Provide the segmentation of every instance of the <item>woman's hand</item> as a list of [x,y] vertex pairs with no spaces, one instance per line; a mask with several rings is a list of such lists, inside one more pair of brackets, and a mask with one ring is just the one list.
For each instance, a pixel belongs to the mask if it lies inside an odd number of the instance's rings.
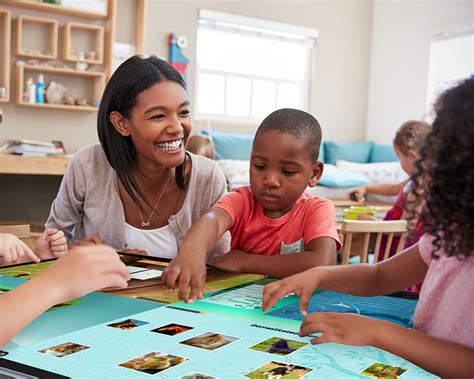
[[40,258],[22,241],[12,234],[6,233],[0,233],[0,264],[3,265],[10,264],[14,264],[20,262],[23,258],[27,257],[36,263],[40,262]]
[[101,244],[105,244],[106,242],[102,240],[101,236],[97,234],[93,234],[81,240],[75,240],[71,246],[89,246]]
[[306,317],[301,325],[299,335],[306,336],[315,333],[322,333],[321,337],[313,338],[310,342],[314,344],[326,343],[330,342],[358,346],[377,346],[376,340],[379,333],[383,333],[384,325],[385,321],[378,320],[354,314],[345,313],[317,312]]
[[180,254],[172,260],[161,276],[162,283],[168,288],[174,291],[176,287],[176,282],[178,282],[179,289],[178,294],[178,299],[190,303],[197,299],[203,299],[202,291],[206,278],[206,269],[205,262],[201,259],[193,257],[193,254],[181,254],[181,251]]
[[34,249],[37,255],[42,259],[46,259],[60,257],[68,253],[68,247],[67,240],[65,236],[63,231],[53,228],[49,228],[44,231],[42,235],[40,236]]
[[269,284],[264,287],[263,296],[263,301],[262,310],[266,311],[272,308],[277,301],[284,296],[294,292],[300,297],[300,310],[303,315],[307,317],[308,304],[312,294],[317,287],[319,282],[318,275],[314,269],[310,269],[303,272]]

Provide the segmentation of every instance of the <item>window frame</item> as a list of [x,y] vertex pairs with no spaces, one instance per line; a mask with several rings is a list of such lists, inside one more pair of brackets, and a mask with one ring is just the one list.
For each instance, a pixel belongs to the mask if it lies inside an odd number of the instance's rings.
[[[199,20],[204,19],[211,19],[217,22],[230,22],[241,25],[271,30],[278,32],[291,34],[292,33],[301,35],[305,38],[311,38],[314,40],[313,45],[308,47],[308,51],[306,59],[306,69],[303,76],[299,81],[249,74],[245,74],[229,71],[200,68],[196,53],[196,59],[194,81],[194,100],[195,105],[193,115],[194,119],[200,121],[220,121],[224,123],[230,123],[237,122],[245,124],[258,124],[262,118],[261,116],[253,116],[253,98],[254,94],[253,89],[253,80],[260,80],[272,82],[276,84],[275,100],[275,104],[277,104],[279,84],[291,84],[298,85],[300,89],[299,93],[301,101],[300,108],[306,111],[309,111],[311,88],[312,64],[312,60],[317,39],[319,33],[316,29],[287,24],[280,23],[262,19],[253,18],[202,9],[199,11],[198,30],[200,26]],[[224,77],[224,93],[225,95],[228,77],[237,77],[247,79],[251,81],[250,94],[250,102],[249,115],[245,116],[233,115],[226,114],[226,97],[224,100],[224,114],[215,114],[199,112],[200,75],[205,74],[218,75]]]

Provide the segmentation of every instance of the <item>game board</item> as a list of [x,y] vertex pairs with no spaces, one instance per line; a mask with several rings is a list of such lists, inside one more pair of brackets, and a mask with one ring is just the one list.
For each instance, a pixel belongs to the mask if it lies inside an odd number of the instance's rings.
[[[21,346],[95,325],[100,323],[147,310],[154,309],[163,305],[163,304],[132,299],[105,294],[98,292],[94,292],[81,298],[61,304],[52,308],[37,318],[12,339],[2,350],[9,351],[19,346]],[[8,276],[0,276],[0,289],[2,292],[12,289],[27,280]]]
[[[298,301],[294,294],[282,299],[267,315],[261,312],[261,294],[264,284],[269,280],[261,280],[214,293],[192,304],[176,303],[56,337],[13,350],[6,359],[66,376],[94,378],[145,378],[149,377],[168,378],[227,378],[231,377],[268,378],[297,378],[301,377],[342,378],[373,376],[412,378],[428,378],[432,375],[401,358],[387,352],[371,347],[356,347],[334,344],[310,345],[310,337],[302,338],[298,336],[300,320],[295,311]],[[309,307],[321,311],[334,310],[334,306],[364,314],[373,313],[372,317],[387,318],[397,322],[405,322],[410,319],[417,301],[413,299],[384,297],[370,299],[368,303],[362,298],[355,299],[337,296],[328,291],[317,291],[311,300]],[[380,304],[389,311],[382,315]],[[392,318],[393,313],[401,315],[399,319]]]

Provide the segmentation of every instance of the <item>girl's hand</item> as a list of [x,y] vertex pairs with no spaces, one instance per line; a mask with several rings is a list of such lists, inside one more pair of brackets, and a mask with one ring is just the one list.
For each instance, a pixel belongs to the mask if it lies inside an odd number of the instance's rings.
[[14,264],[20,262],[25,256],[29,258],[36,263],[40,262],[40,258],[22,241],[12,234],[6,233],[0,233],[0,264],[4,265],[7,264]]
[[355,187],[348,190],[347,195],[348,199],[353,200],[360,202],[362,202],[365,200],[364,195],[366,194],[366,190],[365,186],[361,186],[359,187]]
[[385,321],[378,320],[354,314],[345,313],[317,312],[306,317],[301,325],[299,335],[304,336],[315,333],[322,333],[321,337],[310,340],[312,344],[328,343],[329,342],[359,346],[377,346],[376,338],[379,333],[383,333],[383,325]]
[[63,302],[83,296],[93,291],[108,287],[116,287],[125,288],[130,277],[125,265],[121,261],[118,255],[113,248],[105,245],[95,245],[97,246],[81,247],[79,246],[73,247],[69,253],[61,257],[42,274],[36,278],[49,284],[48,288],[55,289],[55,298],[56,302]]
[[264,312],[272,308],[273,306],[280,298],[293,292],[297,294],[300,298],[300,311],[306,317],[308,313],[308,304],[312,294],[317,287],[319,280],[318,276],[314,269],[310,269],[303,272],[269,284],[264,287],[263,296],[263,302],[262,309]]
[[203,298],[202,291],[206,277],[206,269],[205,262],[198,259],[192,259],[190,254],[183,255],[179,255],[172,260],[161,276],[162,283],[169,289],[174,291],[176,287],[176,282],[178,282],[179,289],[178,294],[178,299],[191,304],[194,300]]
[[45,230],[38,240],[35,248],[35,252],[43,259],[53,258],[58,257],[65,255],[68,251],[68,247],[67,240],[65,236],[63,231],[53,228],[49,228]]

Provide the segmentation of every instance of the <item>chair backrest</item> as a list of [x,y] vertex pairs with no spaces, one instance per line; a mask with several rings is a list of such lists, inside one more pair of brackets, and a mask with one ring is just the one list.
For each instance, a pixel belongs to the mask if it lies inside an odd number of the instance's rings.
[[343,220],[341,230],[344,236],[344,244],[343,249],[342,264],[348,264],[350,256],[352,239],[354,234],[364,234],[363,246],[360,252],[360,263],[368,263],[368,256],[369,244],[371,235],[376,235],[374,254],[374,263],[378,261],[379,252],[383,235],[387,235],[387,240],[383,254],[383,259],[387,259],[390,252],[394,236],[400,237],[396,249],[396,254],[403,248],[407,232],[407,220],[385,221],[346,220]]

